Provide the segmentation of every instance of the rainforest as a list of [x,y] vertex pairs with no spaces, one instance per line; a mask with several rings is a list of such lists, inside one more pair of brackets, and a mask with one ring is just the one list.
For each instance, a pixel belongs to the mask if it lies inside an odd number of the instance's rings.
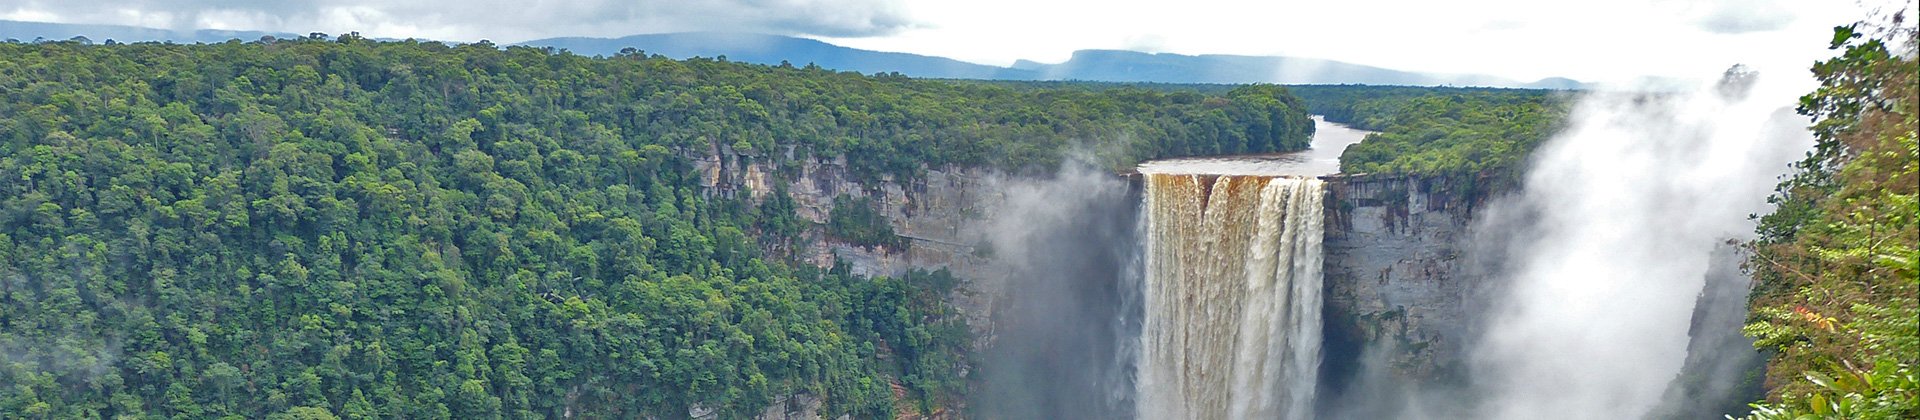
[[[245,39],[25,38],[21,23],[1,24],[0,125],[0,418],[267,418],[271,419],[622,418],[684,419],[911,418],[1371,419],[1400,418],[1900,419],[1920,417],[1920,147],[1916,147],[1916,31],[1903,13],[1844,22],[1819,38],[1827,55],[1786,72],[1731,64],[1694,85],[1565,88],[1326,63],[1313,79],[1246,79],[1221,69],[1284,58],[1078,52],[1067,63],[984,68],[889,55],[901,71],[851,71],[749,54],[677,57],[631,47],[604,53],[539,45],[247,32]],[[1362,85],[1324,75],[1368,75]]]

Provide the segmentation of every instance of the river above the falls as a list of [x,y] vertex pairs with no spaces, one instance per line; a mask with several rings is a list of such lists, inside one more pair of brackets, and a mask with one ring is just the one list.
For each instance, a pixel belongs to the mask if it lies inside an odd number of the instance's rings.
[[1360,142],[1366,135],[1374,132],[1351,128],[1343,124],[1328,122],[1321,116],[1315,115],[1313,119],[1316,129],[1308,150],[1282,153],[1193,157],[1167,159],[1144,162],[1136,169],[1142,173],[1170,173],[1185,174],[1287,176],[1319,176],[1339,173],[1339,157],[1347,146]]

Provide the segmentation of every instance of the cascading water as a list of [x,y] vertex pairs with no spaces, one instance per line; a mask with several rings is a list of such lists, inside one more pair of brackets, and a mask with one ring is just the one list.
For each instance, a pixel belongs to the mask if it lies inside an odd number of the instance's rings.
[[1318,179],[1270,176],[1145,173],[1147,240],[1144,316],[1138,370],[1137,412],[1141,418],[1166,419],[1311,418],[1321,347],[1323,182]]

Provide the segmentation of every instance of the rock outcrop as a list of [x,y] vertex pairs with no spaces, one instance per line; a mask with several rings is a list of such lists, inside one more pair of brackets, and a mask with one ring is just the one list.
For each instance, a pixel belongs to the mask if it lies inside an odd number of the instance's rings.
[[[1004,277],[1004,270],[998,268],[978,249],[984,240],[979,229],[971,229],[1005,196],[985,185],[998,174],[991,170],[972,168],[943,168],[926,170],[924,177],[901,183],[889,178],[862,183],[848,172],[845,157],[830,159],[794,158],[791,149],[778,165],[768,157],[744,155],[722,147],[693,164],[709,196],[738,197],[743,194],[758,202],[775,190],[776,183],[783,184],[795,204],[797,216],[814,224],[793,254],[799,261],[823,268],[845,263],[851,273],[869,276],[898,276],[912,269],[947,269],[964,281]],[[897,235],[907,239],[904,250],[884,246],[866,247],[833,240],[824,231],[836,197],[869,198],[888,219]],[[969,292],[979,288],[970,288],[950,298],[967,317],[978,337],[988,332],[987,319],[993,299],[990,294]]]
[[1325,176],[1329,189],[1325,250],[1327,374],[1335,385],[1355,375],[1363,356],[1375,372],[1415,383],[1430,383],[1444,379],[1456,370],[1471,320],[1467,319],[1477,285],[1466,258],[1475,205],[1484,197],[1470,182],[1449,178],[1384,175]]

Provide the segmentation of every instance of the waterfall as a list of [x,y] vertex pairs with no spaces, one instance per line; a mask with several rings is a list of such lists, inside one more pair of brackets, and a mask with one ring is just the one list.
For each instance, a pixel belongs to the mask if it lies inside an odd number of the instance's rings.
[[1143,299],[1145,317],[1139,348],[1137,414],[1146,419],[1303,419],[1311,417],[1321,347],[1323,181],[1310,178],[1149,173],[1144,175],[1147,254]]

